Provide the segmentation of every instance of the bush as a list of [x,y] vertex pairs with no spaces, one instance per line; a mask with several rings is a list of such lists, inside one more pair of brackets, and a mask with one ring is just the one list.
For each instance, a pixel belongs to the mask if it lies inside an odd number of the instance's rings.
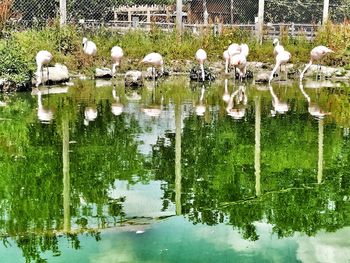
[[23,52],[19,46],[12,43],[5,43],[0,43],[0,74],[1,78],[11,82],[14,82],[18,84],[26,84],[31,82],[32,74],[33,71],[29,63],[25,60],[23,56]]

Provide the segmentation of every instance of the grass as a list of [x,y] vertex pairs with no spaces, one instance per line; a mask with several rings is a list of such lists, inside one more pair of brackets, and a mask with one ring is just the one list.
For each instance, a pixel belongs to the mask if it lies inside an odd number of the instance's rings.
[[[174,32],[165,32],[153,26],[149,32],[138,30],[133,30],[123,33],[113,31],[103,28],[89,32],[85,32],[76,26],[71,25],[61,28],[57,22],[52,25],[40,30],[30,29],[20,32],[10,32],[9,37],[0,40],[0,46],[12,46],[16,48],[15,52],[28,64],[28,70],[35,72],[35,55],[40,50],[49,50],[54,56],[53,63],[58,62],[66,65],[71,72],[78,72],[88,74],[92,74],[94,67],[111,67],[110,50],[115,44],[120,46],[124,49],[125,58],[121,65],[121,71],[139,67],[139,62],[147,53],[155,51],[161,53],[164,57],[166,65],[170,65],[174,59],[185,65],[186,60],[194,61],[194,54],[198,48],[204,48],[208,54],[208,64],[222,60],[222,52],[232,43],[247,43],[250,48],[249,61],[259,61],[269,63],[275,63],[272,54],[273,48],[271,40],[266,40],[260,45],[251,33],[234,27],[224,30],[220,36],[214,36],[210,30],[206,29],[197,36],[187,31],[180,37]],[[286,35],[281,35],[281,41],[285,48],[292,53],[291,63],[300,64],[308,62],[310,50],[314,46],[322,44],[334,49],[336,53],[328,57],[324,62],[329,65],[350,68],[350,27],[346,24],[333,24],[329,23],[318,31],[316,39],[311,42],[302,37],[291,38]],[[92,60],[86,57],[82,50],[82,39],[84,35],[95,42],[98,48],[98,55]]]

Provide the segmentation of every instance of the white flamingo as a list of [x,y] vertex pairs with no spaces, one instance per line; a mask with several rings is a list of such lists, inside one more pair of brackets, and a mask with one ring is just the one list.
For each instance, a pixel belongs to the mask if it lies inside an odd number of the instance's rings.
[[195,55],[196,60],[199,62],[200,67],[202,76],[202,80],[205,81],[204,63],[204,62],[207,58],[207,54],[205,50],[201,49],[198,49]]
[[274,68],[273,69],[269,78],[269,84],[273,78],[274,74],[281,65],[285,64],[290,60],[291,56],[290,52],[283,50],[278,53],[276,57],[276,63]]
[[153,78],[155,81],[155,68],[160,68],[161,74],[165,73],[164,72],[164,62],[161,54],[154,52],[147,54],[140,63],[151,65]]
[[[50,61],[51,61],[53,57],[51,53],[49,51],[45,50],[42,50],[37,53],[36,58],[37,71],[36,74],[37,78],[36,83],[36,87],[38,87],[43,81],[42,82],[43,76],[43,67],[48,65]],[[49,71],[48,66],[47,68],[47,81],[49,78]]]
[[90,56],[92,56],[96,55],[97,51],[97,49],[96,45],[93,41],[89,40],[85,37],[83,39],[83,49],[84,53]]
[[120,65],[120,62],[124,55],[122,48],[118,46],[114,46],[111,50],[111,57],[113,62],[112,67],[112,77],[114,77],[116,72],[116,67]]
[[310,61],[306,66],[300,75],[300,80],[301,82],[305,73],[309,68],[315,61],[320,61],[323,57],[329,53],[333,53],[335,52],[327,47],[320,45],[322,46],[318,46],[312,49],[310,53]]
[[273,41],[274,50],[273,53],[276,58],[277,54],[284,51],[284,47],[282,45],[281,46],[279,41],[276,37]]

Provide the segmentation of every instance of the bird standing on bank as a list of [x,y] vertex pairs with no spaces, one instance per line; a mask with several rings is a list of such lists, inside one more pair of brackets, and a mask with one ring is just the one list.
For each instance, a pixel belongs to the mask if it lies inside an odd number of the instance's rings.
[[315,61],[320,61],[323,57],[329,53],[334,53],[334,51],[324,46],[318,46],[314,48],[313,48],[310,53],[310,61],[306,66],[300,75],[300,80],[301,82],[305,73],[309,68]]
[[207,58],[207,54],[205,50],[201,49],[198,49],[195,55],[195,57],[198,62],[200,66],[201,71],[202,81],[205,81],[204,63],[204,62]]
[[[36,58],[37,71],[36,74],[37,78],[36,83],[36,87],[38,87],[43,81],[43,67],[48,65],[50,61],[51,61],[53,57],[51,53],[50,52],[45,50],[42,50],[37,53]],[[48,66],[47,68],[47,80],[49,80],[49,71]]]
[[276,59],[276,63],[274,68],[273,69],[269,78],[269,84],[273,78],[274,74],[281,65],[285,64],[289,61],[291,57],[291,53],[287,51],[283,50],[282,52],[282,50],[277,54]]
[[96,55],[97,51],[97,49],[96,45],[93,41],[89,40],[85,37],[83,39],[83,49],[84,53],[90,56],[92,56]]
[[148,64],[151,65],[153,78],[155,81],[155,68],[160,68],[160,70],[161,76],[164,72],[164,64],[163,59],[161,54],[154,52],[147,54],[140,63]]
[[273,53],[275,57],[279,54],[278,53],[282,52],[284,51],[284,47],[282,45],[281,46],[279,41],[276,37],[273,41],[274,50]]
[[122,48],[118,46],[114,46],[111,50],[111,57],[113,62],[112,67],[112,77],[114,77],[116,72],[116,67],[120,65],[120,62],[124,55]]

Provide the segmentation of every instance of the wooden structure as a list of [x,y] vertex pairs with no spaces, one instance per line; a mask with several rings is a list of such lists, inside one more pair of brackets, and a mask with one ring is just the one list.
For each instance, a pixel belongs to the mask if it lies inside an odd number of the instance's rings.
[[149,23],[154,22],[162,22],[173,23],[176,16],[175,10],[175,6],[153,5],[135,5],[131,6],[120,6],[113,8],[114,16],[114,22],[127,22],[131,23],[136,21],[139,22],[145,22]]

